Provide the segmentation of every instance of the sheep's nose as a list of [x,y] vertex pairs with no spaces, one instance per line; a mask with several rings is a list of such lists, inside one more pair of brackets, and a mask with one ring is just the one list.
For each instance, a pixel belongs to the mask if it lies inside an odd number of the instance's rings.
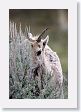
[[41,53],[41,51],[38,51],[37,54],[38,57]]

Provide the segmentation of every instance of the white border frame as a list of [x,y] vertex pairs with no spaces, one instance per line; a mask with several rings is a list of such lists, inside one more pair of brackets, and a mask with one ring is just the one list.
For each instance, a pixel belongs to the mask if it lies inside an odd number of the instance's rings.
[[[4,108],[77,108],[77,4],[75,0],[45,0],[24,0],[9,0],[5,2],[4,0],[3,0],[1,6],[0,6],[1,8],[0,13],[2,14],[0,18],[1,19],[0,24],[1,28],[0,35],[0,52],[1,50],[0,61],[1,65],[0,70],[1,77],[0,78],[0,88],[2,88],[2,90],[0,93],[0,105]],[[9,29],[9,9],[68,9],[68,99],[9,99],[9,33],[8,35]]]

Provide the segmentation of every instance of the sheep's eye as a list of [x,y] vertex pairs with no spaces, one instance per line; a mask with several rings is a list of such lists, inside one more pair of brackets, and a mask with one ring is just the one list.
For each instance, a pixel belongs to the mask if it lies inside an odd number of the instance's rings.
[[41,51],[38,51],[37,54],[38,57],[41,53]]
[[43,42],[43,46],[45,46],[45,42]]

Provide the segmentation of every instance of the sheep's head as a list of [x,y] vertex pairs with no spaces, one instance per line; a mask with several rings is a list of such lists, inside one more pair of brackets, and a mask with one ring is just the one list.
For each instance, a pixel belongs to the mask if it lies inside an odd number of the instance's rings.
[[45,33],[47,29],[46,29],[38,36],[33,37],[31,33],[27,32],[27,38],[29,41],[31,45],[32,49],[36,56],[41,56],[42,52],[44,51],[44,49],[48,42],[49,38],[48,34],[45,38],[46,39],[42,39],[44,34]]

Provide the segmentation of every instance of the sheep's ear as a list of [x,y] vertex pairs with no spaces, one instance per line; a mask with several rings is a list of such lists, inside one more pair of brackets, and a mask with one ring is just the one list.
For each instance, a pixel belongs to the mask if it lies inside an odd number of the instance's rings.
[[43,41],[43,45],[44,47],[48,44],[49,38],[48,34],[47,36]]

